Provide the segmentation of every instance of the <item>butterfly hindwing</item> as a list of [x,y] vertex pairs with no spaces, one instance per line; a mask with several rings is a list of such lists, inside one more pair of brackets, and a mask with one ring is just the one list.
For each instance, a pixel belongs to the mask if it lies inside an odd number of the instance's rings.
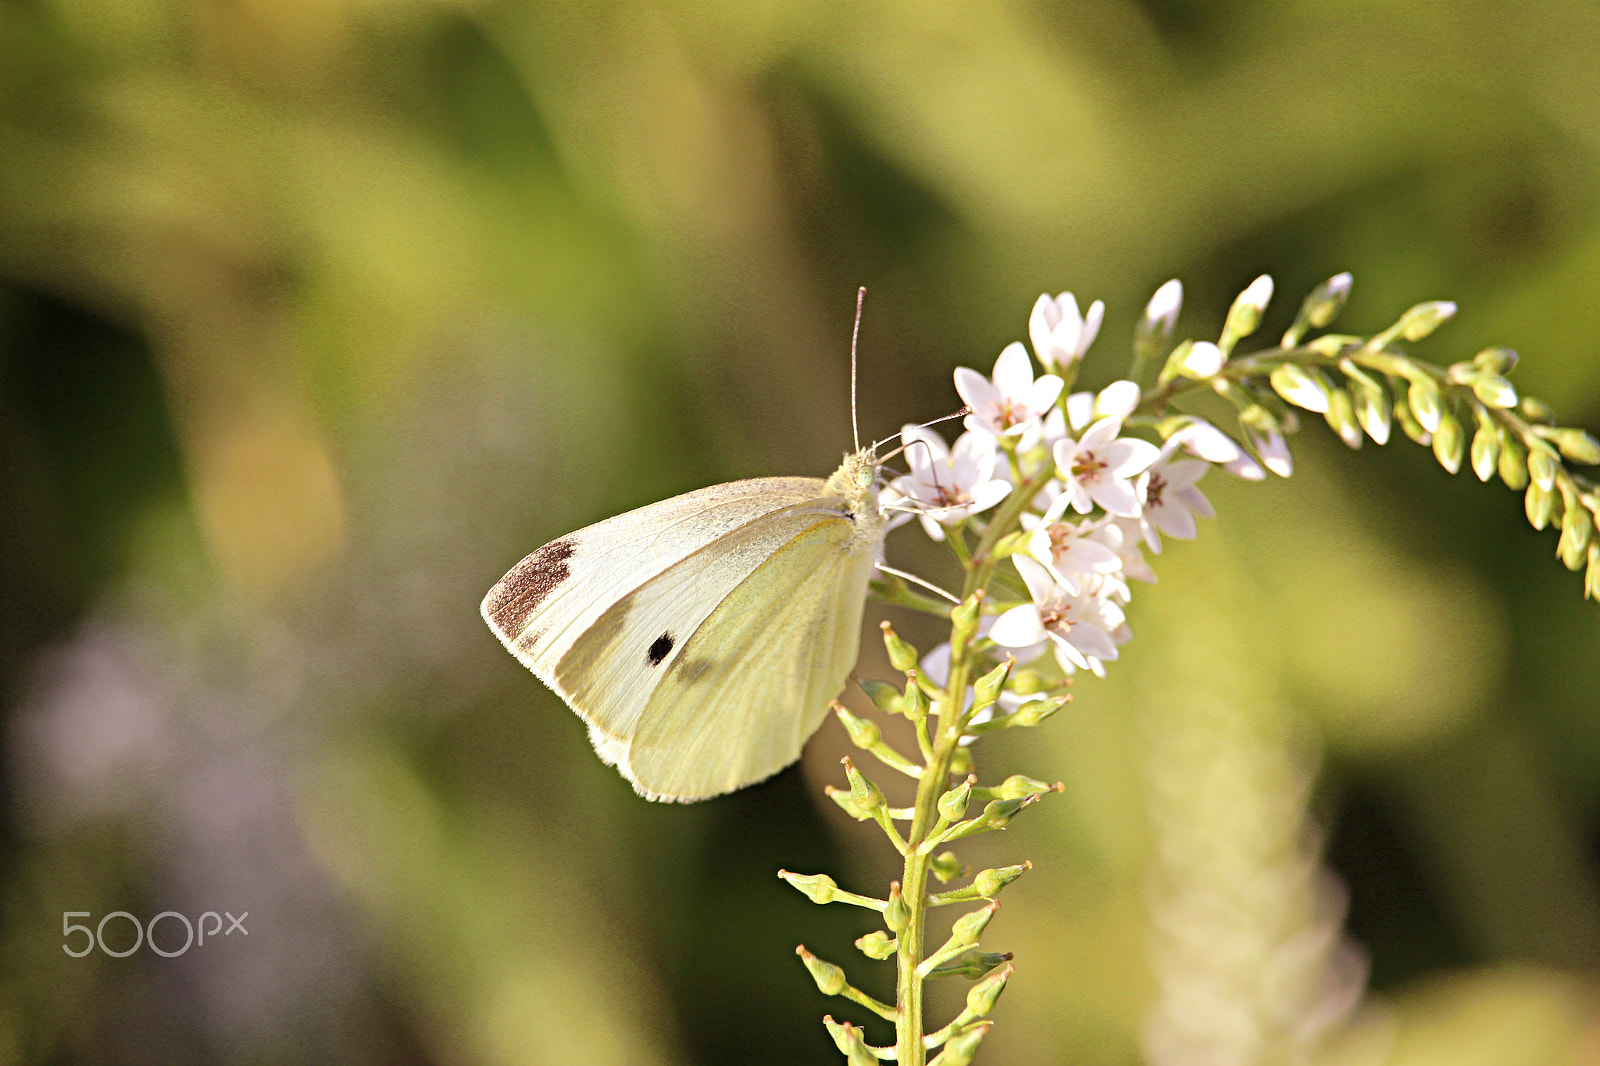
[[641,712],[621,770],[650,798],[700,799],[756,783],[793,762],[827,712],[828,702],[841,691],[857,657],[864,598],[877,553],[876,540],[861,541],[848,516],[811,514],[808,524],[726,595],[688,640]]
[[729,594],[816,520],[808,504],[780,508],[707,543],[620,597],[603,611],[554,666],[546,680],[600,733],[613,738],[629,738],[650,696],[681,668],[683,647]]

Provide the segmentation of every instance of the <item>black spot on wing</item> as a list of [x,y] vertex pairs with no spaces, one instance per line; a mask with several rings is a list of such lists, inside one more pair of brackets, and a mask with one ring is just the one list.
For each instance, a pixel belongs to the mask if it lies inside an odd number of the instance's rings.
[[571,575],[567,562],[577,551],[577,543],[569,538],[562,538],[545,545],[524,558],[491,589],[482,605],[483,614],[499,633],[512,638],[522,633],[529,619],[543,601]]
[[676,642],[674,637],[670,632],[666,632],[656,639],[650,646],[647,652],[646,659],[649,665],[656,666],[660,664],[672,650]]

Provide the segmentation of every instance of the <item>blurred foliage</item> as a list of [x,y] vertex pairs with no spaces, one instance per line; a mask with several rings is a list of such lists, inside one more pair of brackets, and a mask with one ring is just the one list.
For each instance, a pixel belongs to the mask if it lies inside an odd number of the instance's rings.
[[[1169,275],[1188,286],[1181,334],[1213,336],[1235,291],[1262,270],[1278,279],[1280,330],[1300,293],[1340,269],[1356,273],[1350,328],[1374,330],[1420,299],[1458,299],[1459,317],[1419,350],[1446,363],[1494,342],[1522,350],[1518,387],[1551,402],[1566,424],[1600,428],[1600,11],[1573,0],[1537,5],[1145,0],[836,3],[453,0],[2,0],[0,21],[0,688],[6,714],[0,1062],[773,1063],[830,1061],[821,999],[791,953],[798,940],[836,957],[867,927],[807,903],[773,876],[781,865],[865,883],[891,874],[820,792],[846,742],[828,725],[798,772],[691,809],[645,805],[589,752],[580,723],[496,646],[475,615],[480,594],[521,554],[566,530],[675,492],[739,476],[830,471],[848,442],[848,341],[855,286],[865,284],[860,418],[874,436],[952,409],[951,367],[986,367],[1046,288],[1109,304],[1087,383],[1116,378],[1142,302]],[[1149,1027],[1201,1002],[1206,1017],[1282,1026],[1277,970],[1237,967],[1236,936],[1267,944],[1259,916],[1315,909],[1316,829],[1349,896],[1346,929],[1370,962],[1370,993],[1322,1056],[1330,1064],[1592,1063],[1599,1047],[1600,616],[1507,492],[1455,477],[1407,442],[1348,454],[1318,427],[1300,435],[1291,482],[1204,484],[1219,512],[1196,545],[1172,544],[1131,617],[1138,641],[1030,746],[991,745],[990,764],[1066,781],[1068,792],[1003,839],[1002,861],[1033,860],[989,935],[1019,963],[982,1061],[1080,1064],[1187,1061]],[[250,911],[249,932],[175,957],[63,954],[61,913]],[[890,539],[891,560],[939,576],[941,559]],[[1282,1047],[1256,1041],[1230,1061],[1277,1062]],[[1236,724],[1214,706],[1217,693],[1241,693]]]

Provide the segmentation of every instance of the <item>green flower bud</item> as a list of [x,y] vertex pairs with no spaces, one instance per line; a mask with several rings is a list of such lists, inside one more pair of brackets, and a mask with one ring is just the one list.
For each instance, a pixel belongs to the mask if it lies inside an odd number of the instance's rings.
[[929,699],[919,683],[918,671],[913,670],[908,672],[908,681],[902,696],[902,713],[913,722],[925,720],[931,708]]
[[1502,347],[1491,347],[1479,352],[1472,361],[1486,372],[1502,376],[1509,374],[1517,365],[1518,355],[1514,350]]
[[1523,416],[1530,421],[1542,424],[1553,424],[1555,417],[1554,413],[1548,405],[1534,397],[1524,396],[1520,401],[1518,407]]
[[1442,411],[1440,394],[1437,386],[1431,379],[1420,377],[1411,380],[1408,392],[1408,404],[1412,414],[1420,425],[1430,434],[1436,432]]
[[1506,430],[1502,430],[1500,436],[1501,447],[1498,463],[1498,471],[1501,479],[1512,491],[1521,491],[1528,483],[1528,471],[1526,463],[1526,453],[1519,441]]
[[1031,860],[1020,864],[980,871],[974,878],[974,886],[982,897],[992,899],[1004,888],[1031,868]]
[[1458,472],[1462,460],[1464,445],[1464,432],[1459,422],[1450,414],[1442,414],[1432,440],[1433,451],[1440,464],[1451,474]]
[[1492,425],[1479,427],[1474,436],[1471,445],[1471,462],[1473,470],[1480,480],[1486,482],[1495,474],[1499,455],[1499,435]]
[[987,673],[975,682],[973,710],[975,712],[991,706],[996,702],[1011,670],[1015,665],[1015,660],[1008,657],[1006,661]]
[[873,813],[862,808],[855,802],[850,791],[838,789],[829,785],[824,787],[824,793],[852,818],[858,821],[865,821],[874,818]]
[[1037,800],[1037,795],[1029,795],[1021,798],[996,800],[989,803],[981,814],[958,828],[952,833],[950,840],[993,830],[1004,829],[1022,808]]
[[950,941],[950,945],[969,946],[975,945],[999,906],[998,901],[992,901],[985,906],[967,913],[956,919],[952,924]]
[[886,620],[881,626],[888,657],[892,666],[902,673],[915,669],[920,656],[915,648],[896,634]]
[[1497,374],[1485,374],[1473,381],[1472,388],[1477,398],[1487,406],[1499,409],[1510,409],[1517,405],[1517,393],[1509,381]]
[[910,915],[910,910],[901,893],[899,882],[892,882],[890,894],[883,913],[885,924],[889,931],[897,935],[904,931],[909,921]]
[[1269,381],[1276,393],[1288,403],[1319,413],[1326,413],[1329,407],[1328,385],[1300,365],[1292,363],[1282,363],[1269,374]]
[[838,887],[836,882],[832,877],[825,874],[811,875],[802,875],[780,870],[778,876],[804,894],[813,902],[819,904],[827,904],[835,899]]
[[953,624],[952,637],[953,641],[965,645],[976,635],[983,601],[983,594],[981,589],[952,610],[950,616]]
[[939,1054],[930,1062],[928,1066],[970,1066],[980,1043],[992,1026],[992,1021],[985,1021],[965,1030],[949,1039]]
[[900,713],[903,706],[901,702],[901,689],[882,681],[868,678],[857,678],[857,684],[876,706],[887,713]]
[[824,1024],[840,1052],[846,1056],[847,1066],[877,1066],[877,1059],[872,1054],[865,1042],[863,1028],[848,1022],[841,1024],[835,1022],[829,1014],[823,1018]]
[[1391,426],[1391,408],[1387,393],[1380,387],[1374,384],[1352,388],[1355,416],[1358,422],[1375,443],[1382,445],[1388,442]]
[[1402,315],[1397,324],[1401,336],[1408,341],[1416,341],[1425,338],[1456,313],[1457,307],[1455,303],[1450,301],[1432,301],[1413,306]]
[[964,776],[971,773],[976,769],[969,745],[960,745],[952,755],[950,766],[950,772],[954,774]]
[[999,786],[993,790],[996,797],[1000,799],[1019,799],[1031,796],[1035,796],[1054,791],[1062,791],[1062,787],[1037,780],[1021,774],[1016,774],[1009,777]]
[[1527,463],[1530,476],[1534,484],[1545,491],[1551,490],[1560,467],[1559,461],[1551,452],[1548,447],[1539,442],[1530,447]]
[[1557,446],[1563,455],[1573,462],[1590,465],[1600,464],[1600,441],[1581,430],[1573,428],[1562,428],[1551,433],[1550,438]]
[[1324,418],[1347,446],[1353,449],[1359,449],[1363,442],[1362,430],[1356,418],[1350,393],[1346,389],[1336,387],[1329,391],[1329,406]]
[[875,930],[855,940],[855,945],[868,957],[879,961],[889,958],[897,951],[897,939],[891,937],[881,930]]
[[983,1017],[992,1012],[1015,967],[1009,964],[983,978],[969,990],[966,1001],[968,1011],[977,1017]]
[[1052,715],[1072,699],[1070,694],[1050,699],[1028,700],[1022,704],[1010,718],[1011,725],[1021,727],[1031,727],[1036,726]]
[[856,715],[841,704],[835,703],[833,707],[835,714],[844,726],[853,744],[862,749],[870,749],[881,742],[882,738],[881,730],[876,723]]
[[796,950],[820,990],[826,995],[839,995],[844,991],[848,983],[843,969],[836,965],[820,959],[808,951],[804,945],[799,945]]
[[870,816],[874,816],[888,804],[880,788],[856,769],[850,759],[847,757],[842,760],[850,786],[850,798],[857,808],[868,812]]
[[1536,483],[1528,486],[1525,496],[1525,508],[1528,519],[1535,529],[1544,530],[1554,511],[1556,496],[1548,489],[1542,488]]
[[929,866],[931,872],[942,884],[946,884],[965,873],[966,867],[952,851],[946,850],[933,857],[930,861]]
[[1451,364],[1446,370],[1446,380],[1454,384],[1469,384],[1483,372],[1476,363],[1469,361],[1461,361]]
[[966,951],[951,961],[932,969],[927,976],[931,978],[957,976],[964,977],[970,980],[977,980],[997,967],[1013,959],[1012,953],[987,953],[972,951]]
[[1419,444],[1428,445],[1431,441],[1431,434],[1417,420],[1410,407],[1407,396],[1396,393],[1393,402],[1393,413],[1408,438]]
[[1255,279],[1236,299],[1230,309],[1224,326],[1222,347],[1226,350],[1233,341],[1253,333],[1259,325],[1263,312],[1273,293],[1273,283],[1270,276],[1262,275]]
[[1307,350],[1319,355],[1333,357],[1348,349],[1359,346],[1362,341],[1361,337],[1350,335],[1326,334],[1310,340],[1304,346]]
[[1043,675],[1037,671],[1024,668],[1013,669],[1010,675],[1010,687],[1012,692],[1020,696],[1031,696],[1045,691],[1048,685]]
[[1585,565],[1592,532],[1592,519],[1589,511],[1580,506],[1568,504],[1561,520],[1561,537],[1557,552],[1568,570],[1576,571]]
[[1318,286],[1306,297],[1300,313],[1311,328],[1323,328],[1335,318],[1345,305],[1351,287],[1352,275],[1346,271],[1329,279]]
[[959,821],[964,815],[970,799],[975,778],[970,776],[955,787],[944,793],[938,801],[937,805],[940,816],[950,822]]

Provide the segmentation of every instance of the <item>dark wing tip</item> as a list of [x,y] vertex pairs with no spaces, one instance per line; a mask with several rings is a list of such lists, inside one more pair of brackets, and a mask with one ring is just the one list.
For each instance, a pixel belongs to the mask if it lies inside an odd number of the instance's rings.
[[545,599],[571,575],[567,563],[577,551],[577,542],[568,536],[549,543],[531,553],[508,572],[486,595],[480,607],[481,614],[495,632],[508,642],[519,636]]

